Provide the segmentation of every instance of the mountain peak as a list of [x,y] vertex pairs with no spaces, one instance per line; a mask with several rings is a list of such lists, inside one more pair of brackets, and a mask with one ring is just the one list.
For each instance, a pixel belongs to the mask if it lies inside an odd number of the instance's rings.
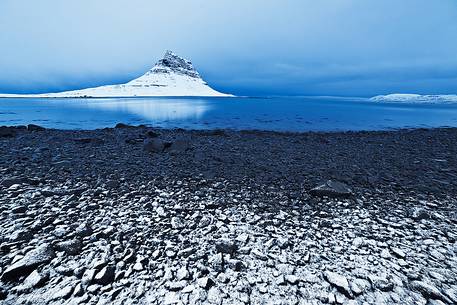
[[150,71],[150,72],[155,74],[160,73],[174,73],[183,74],[195,78],[200,78],[199,74],[194,68],[190,61],[179,56],[170,50],[167,50],[165,53],[163,58],[158,61],[155,65]]

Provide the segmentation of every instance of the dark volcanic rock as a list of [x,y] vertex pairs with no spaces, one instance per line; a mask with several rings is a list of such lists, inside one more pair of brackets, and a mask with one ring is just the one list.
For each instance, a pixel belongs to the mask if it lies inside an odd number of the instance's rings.
[[340,182],[329,180],[327,182],[316,187],[311,190],[310,189],[310,194],[314,196],[316,196],[323,197],[321,196],[336,197],[347,198],[352,196],[353,194],[352,190],[345,184]]
[[15,128],[11,127],[4,126],[0,126],[0,137],[12,137],[16,136],[16,132]]
[[[160,133],[159,153],[146,153],[137,139],[150,138],[147,126],[121,129],[30,132],[16,130],[20,136],[0,139],[0,269],[3,304],[222,304],[457,304],[457,208],[457,129],[443,129],[383,132],[329,133],[287,133],[226,131],[222,132],[154,129]],[[358,198],[343,198],[350,192],[331,183],[315,191],[320,198],[315,198],[306,192],[327,177],[348,181]],[[173,154],[173,144],[178,139],[191,139],[191,149]],[[50,247],[37,254],[37,241],[54,245],[56,257]],[[103,139],[103,145],[81,142],[73,139]],[[131,146],[126,139],[136,139]]]
[[115,273],[115,268],[112,266],[105,266],[103,269],[96,274],[94,279],[95,283],[97,283],[103,285],[107,285],[113,282],[114,281]]
[[165,148],[165,142],[157,138],[147,138],[146,140],[145,138],[143,145],[143,149],[148,152],[162,152]]
[[28,126],[27,124],[27,130],[30,131],[43,131],[47,129],[43,127],[38,125],[33,124],[29,124]]
[[8,292],[4,287],[0,286],[0,300],[3,300],[7,298],[8,294]]
[[127,124],[121,123],[117,123],[115,126],[115,128],[119,129],[126,128],[133,128],[135,127]]
[[216,251],[221,253],[230,254],[232,255],[235,254],[238,248],[238,246],[233,242],[229,240],[224,240],[220,241],[217,241],[216,244]]
[[16,280],[22,276],[27,275],[32,272],[35,268],[41,264],[47,263],[55,257],[55,253],[50,244],[43,244],[35,249],[30,251],[21,259],[12,265],[7,268],[4,272],[2,276],[2,281],[12,281]]
[[76,255],[80,253],[82,248],[82,242],[78,239],[73,239],[66,241],[60,242],[56,244],[55,249],[58,251],[64,251],[66,254],[71,255]]

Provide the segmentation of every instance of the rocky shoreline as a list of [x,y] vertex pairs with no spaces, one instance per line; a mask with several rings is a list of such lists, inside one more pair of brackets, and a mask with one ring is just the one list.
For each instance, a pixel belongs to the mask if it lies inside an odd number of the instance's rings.
[[35,126],[16,128],[0,127],[0,304],[457,304],[457,129],[407,130],[383,132],[311,133],[286,133],[218,130],[210,131],[165,130],[119,124],[117,128],[89,131],[48,130]]

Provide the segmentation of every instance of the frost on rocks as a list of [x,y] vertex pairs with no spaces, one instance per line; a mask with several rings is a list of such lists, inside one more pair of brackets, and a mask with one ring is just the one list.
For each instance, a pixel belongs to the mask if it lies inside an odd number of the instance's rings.
[[[412,130],[389,132],[287,134],[252,131],[247,132],[229,131],[224,132],[171,130],[121,126],[117,128],[88,131],[45,130],[40,132],[17,128],[15,135],[0,138],[0,304],[114,304],[403,304],[457,304],[457,221],[455,217],[457,192],[457,166],[455,158],[457,131],[452,129]],[[328,179],[345,182],[353,192],[352,197],[312,196],[308,191]],[[171,152],[169,147],[153,154],[142,147],[145,138],[171,143],[178,139],[189,139],[191,148]],[[449,162],[430,161],[439,158]]]

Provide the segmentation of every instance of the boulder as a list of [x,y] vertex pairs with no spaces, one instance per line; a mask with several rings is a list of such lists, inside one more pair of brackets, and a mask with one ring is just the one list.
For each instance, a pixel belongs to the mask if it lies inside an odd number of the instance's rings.
[[162,152],[165,148],[165,142],[157,138],[148,138],[144,140],[143,145],[143,149],[148,152],[153,152],[157,153],[158,152]]
[[38,125],[33,124],[29,124],[28,126],[27,124],[27,130],[30,131],[43,131],[47,129],[43,127]]
[[112,266],[105,266],[103,269],[96,274],[94,279],[95,283],[102,285],[106,285],[111,284],[114,280],[115,272],[115,268]]
[[16,136],[16,132],[15,128],[11,127],[4,126],[0,126],[0,137],[12,137]]
[[347,279],[343,276],[337,273],[329,271],[324,272],[324,278],[332,285],[338,289],[339,291],[343,293],[347,296],[351,298],[352,297],[352,293],[349,287],[349,283]]
[[324,196],[338,198],[348,198],[352,196],[353,194],[352,190],[345,184],[337,181],[328,180],[328,181],[323,184],[317,186],[310,191],[310,194],[313,196],[323,197]]
[[56,244],[56,250],[58,251],[62,251],[69,255],[76,255],[80,253],[82,249],[82,244],[80,240],[75,238],[71,240],[60,242]]
[[135,127],[127,124],[121,123],[117,123],[115,126],[116,129],[129,128],[133,128]]
[[238,248],[237,244],[229,240],[224,240],[217,241],[215,247],[216,247],[216,251],[221,253],[233,255],[235,254]]
[[50,262],[55,256],[55,253],[53,249],[50,244],[43,244],[28,252],[24,257],[13,264],[6,269],[2,276],[2,281],[15,281],[21,277],[28,275],[38,267],[39,265]]
[[186,151],[190,149],[191,145],[190,140],[184,139],[180,139],[173,142],[172,143],[169,150],[173,153],[181,153]]

